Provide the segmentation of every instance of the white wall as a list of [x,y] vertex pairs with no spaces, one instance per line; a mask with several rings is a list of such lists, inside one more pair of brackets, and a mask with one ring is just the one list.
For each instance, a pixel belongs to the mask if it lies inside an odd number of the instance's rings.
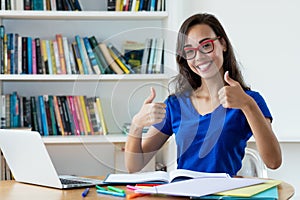
[[[253,90],[259,91],[264,97],[274,117],[273,127],[281,143],[283,155],[283,164],[280,169],[273,171],[269,171],[269,177],[284,180],[292,184],[296,189],[300,188],[299,172],[297,164],[300,163],[298,154],[300,145],[299,129],[300,115],[299,116],[300,108],[299,104],[300,94],[297,89],[300,70],[300,34],[300,27],[299,23],[300,15],[300,2],[296,0],[276,0],[278,1],[266,0],[262,1],[256,0],[247,1],[231,0],[222,1],[218,0],[180,0],[176,8],[178,13],[176,21],[180,23],[189,16],[195,13],[203,12],[212,13],[220,20],[233,44],[238,57],[242,64],[242,71],[247,82]],[[180,24],[172,26],[177,29]]]

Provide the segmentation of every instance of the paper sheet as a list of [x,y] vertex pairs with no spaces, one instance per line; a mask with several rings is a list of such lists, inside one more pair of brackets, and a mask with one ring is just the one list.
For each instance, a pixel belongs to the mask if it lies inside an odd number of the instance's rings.
[[195,178],[197,179],[192,179],[184,181],[177,182],[163,185],[150,188],[141,189],[134,191],[140,193],[162,194],[178,196],[200,196],[207,195],[229,190],[262,183],[267,180],[258,179],[238,178]]

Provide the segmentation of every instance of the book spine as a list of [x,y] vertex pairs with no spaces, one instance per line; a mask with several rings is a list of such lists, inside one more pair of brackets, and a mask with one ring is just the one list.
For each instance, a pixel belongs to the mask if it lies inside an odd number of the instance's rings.
[[101,74],[101,72],[99,68],[98,64],[93,51],[92,52],[92,48],[89,41],[87,37],[84,37],[83,39],[85,47],[87,51],[88,57],[90,61],[92,69],[94,74],[99,74],[97,75]]
[[83,126],[82,120],[83,118],[81,116],[80,104],[78,102],[78,98],[77,96],[73,96],[74,107],[75,107],[76,112],[76,116],[79,127],[80,133],[80,135],[84,135],[85,133],[84,124]]
[[75,129],[75,135],[81,135],[79,124],[76,111],[75,106],[74,99],[73,101],[73,96],[68,96],[69,103],[70,109],[71,110],[74,121]]
[[87,134],[91,134],[91,130],[90,125],[88,118],[88,116],[86,108],[86,104],[84,98],[84,96],[79,96],[80,103],[82,110],[84,118],[84,120],[83,118],[84,122],[87,132]]
[[77,97],[73,100],[77,100],[73,102],[76,102],[78,110],[79,110],[80,117],[79,120],[80,118],[79,122],[81,123],[83,130],[82,136],[83,135],[87,135],[88,133],[85,121],[84,122],[84,117],[83,108],[80,101],[80,96],[75,96]]
[[75,41],[73,44],[72,42],[72,47],[74,52],[74,56],[77,64],[79,74],[84,74],[84,71],[81,58],[80,57],[80,56],[77,44],[76,43]]
[[36,51],[36,42],[33,38],[32,43],[32,56],[31,54],[32,60],[32,74],[37,74],[37,66]]
[[33,131],[37,131],[40,132],[40,128],[38,123],[38,119],[36,119],[40,116],[37,115],[37,111],[36,98],[33,96],[31,96],[30,99],[31,112],[32,124],[32,129]]
[[55,113],[54,103],[53,96],[51,95],[49,95],[49,107],[51,122],[53,135],[58,135],[57,124]]
[[4,74],[4,43],[5,27],[2,25],[0,25],[0,73],[3,74]]
[[62,38],[63,42],[64,54],[66,66],[66,73],[68,74],[72,74],[71,66],[70,62],[69,43],[67,39],[67,37],[64,37]]
[[41,42],[40,38],[35,38],[36,52],[36,56],[37,70],[37,74],[41,74],[45,73],[43,71],[43,61],[41,49]]
[[[8,41],[7,35],[8,34],[4,33],[3,49],[3,60],[4,64],[3,69],[0,70],[2,70],[4,74],[9,74],[8,67],[8,51],[7,53],[8,49],[7,51],[8,42],[7,39]],[[2,72],[1,73],[2,75]]]
[[55,57],[54,52],[53,40],[49,40],[50,52],[51,59],[52,69],[53,74],[57,74],[57,70],[56,61]]
[[45,107],[43,96],[38,96],[38,99],[40,107],[40,115],[42,126],[42,133],[44,136],[48,136],[49,134],[48,130],[47,117]]
[[61,117],[60,110],[58,104],[57,96],[53,96],[53,101],[55,113],[57,123],[58,135],[64,135],[64,131]]
[[82,45],[80,36],[76,35],[75,38],[75,39],[78,49],[81,61],[83,68],[84,75],[85,74],[89,74],[88,70],[87,61],[86,61],[83,49],[83,46]]
[[48,61],[47,51],[46,46],[46,40],[41,40],[41,51],[44,65],[43,63],[43,70],[44,74],[49,74]]
[[1,95],[1,129],[7,128],[6,127],[6,102],[5,95]]
[[105,120],[103,111],[101,101],[99,97],[96,97],[96,103],[100,118],[101,122],[102,132],[103,130],[103,135],[107,135],[108,134],[107,125],[106,127],[106,122]]
[[53,49],[55,61],[56,69],[56,74],[61,74],[60,58],[59,56],[58,45],[56,40],[53,40]]
[[66,64],[64,54],[63,41],[62,36],[63,38],[62,34],[56,34],[56,40],[58,45],[58,49],[60,61],[61,72],[58,72],[58,74],[66,74]]
[[46,51],[48,63],[48,74],[54,74],[53,71],[53,66],[51,57],[50,42],[49,40],[45,40],[46,47]]

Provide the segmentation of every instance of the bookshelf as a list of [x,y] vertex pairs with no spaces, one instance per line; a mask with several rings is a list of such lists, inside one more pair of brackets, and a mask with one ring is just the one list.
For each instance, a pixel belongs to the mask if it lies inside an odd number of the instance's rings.
[[[20,96],[57,95],[76,95],[99,96],[101,100],[109,134],[105,136],[101,135],[75,136],[48,136],[43,138],[48,150],[59,173],[68,173],[82,175],[94,175],[105,174],[123,170],[122,162],[123,156],[122,149],[126,140],[126,136],[120,133],[123,123],[130,122],[132,117],[139,109],[144,100],[149,95],[150,85],[157,90],[157,101],[163,101],[167,95],[167,84],[172,73],[165,67],[165,72],[161,74],[135,74],[117,75],[113,74],[93,75],[26,75],[0,75],[0,94],[6,94],[17,91]],[[87,36],[95,36],[98,40],[106,43],[111,42],[121,51],[123,41],[128,40],[144,42],[147,37],[166,37],[166,28],[169,28],[170,20],[168,10],[168,2],[166,2],[166,11],[155,12],[106,12],[106,1],[91,0],[81,2],[88,4],[85,11],[76,12],[56,11],[32,11],[10,10],[0,10],[0,24],[5,26],[5,32],[18,33],[23,36],[39,37],[43,39],[55,39],[55,35],[59,33],[74,41],[74,35]],[[175,66],[173,60],[169,58],[170,54],[166,50],[165,57],[165,66]],[[86,163],[84,167],[73,167],[80,158]],[[147,168],[153,171],[155,159]],[[69,160],[67,168],[65,164],[65,160]],[[168,46],[168,40],[164,45]],[[100,168],[98,165],[100,160]],[[96,4],[96,7],[91,6]]]

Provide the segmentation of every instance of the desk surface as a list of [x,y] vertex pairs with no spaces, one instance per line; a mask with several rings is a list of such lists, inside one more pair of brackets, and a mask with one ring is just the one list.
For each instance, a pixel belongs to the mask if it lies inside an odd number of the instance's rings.
[[[40,200],[83,200],[83,199],[88,200],[107,199],[124,199],[126,198],[115,197],[108,195],[97,194],[95,188],[91,188],[87,196],[84,199],[81,195],[84,189],[83,188],[79,189],[63,190],[55,189],[44,187],[20,183],[13,181],[0,181],[0,196],[1,200],[17,200],[21,199]],[[279,200],[284,200],[288,199],[292,197],[294,193],[294,188],[289,184],[283,181],[279,186]],[[158,196],[145,196],[134,199],[151,199],[156,200],[177,199],[184,200],[190,198],[182,197],[174,197],[170,198],[170,196],[166,197]],[[130,190],[126,190],[124,186],[115,186],[120,188],[125,189],[127,194],[132,193]]]

